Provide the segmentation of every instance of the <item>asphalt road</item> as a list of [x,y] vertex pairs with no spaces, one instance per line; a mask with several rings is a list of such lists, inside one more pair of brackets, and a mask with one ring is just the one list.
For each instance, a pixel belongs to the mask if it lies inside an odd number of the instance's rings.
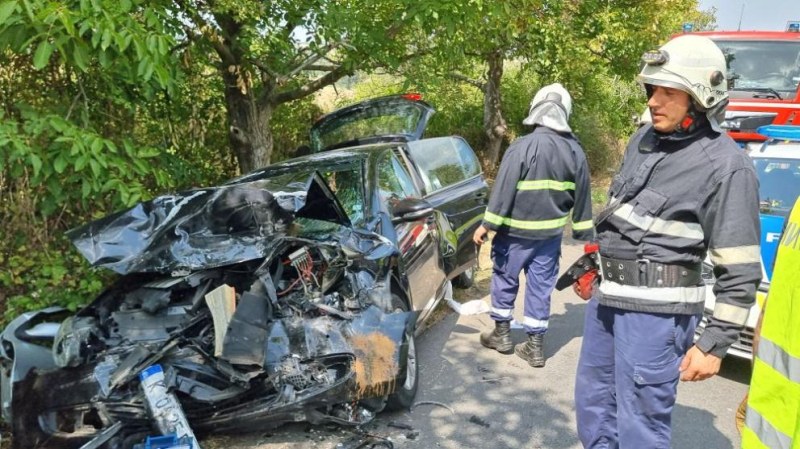
[[[418,338],[421,383],[415,407],[406,413],[382,413],[364,430],[369,434],[390,439],[395,448],[514,448],[581,449],[575,429],[573,390],[575,372],[582,339],[584,302],[570,291],[554,292],[550,328],[545,339],[547,366],[540,369],[533,369],[514,355],[504,355],[483,348],[478,341],[479,333],[494,326],[488,315],[462,316],[450,312]],[[720,375],[704,382],[680,384],[677,404],[673,416],[673,448],[731,449],[739,447],[740,441],[734,425],[734,413],[747,388],[750,372],[749,362],[726,358]],[[299,424],[245,435],[216,437],[201,442],[205,449],[226,448],[287,449],[311,447],[344,449],[357,447],[364,437],[336,427]],[[562,258],[562,270],[581,254],[581,246],[565,242]],[[465,292],[483,295],[487,288],[485,279],[477,287]],[[511,334],[516,344],[526,338],[520,328]],[[521,321],[521,301],[514,315]]]

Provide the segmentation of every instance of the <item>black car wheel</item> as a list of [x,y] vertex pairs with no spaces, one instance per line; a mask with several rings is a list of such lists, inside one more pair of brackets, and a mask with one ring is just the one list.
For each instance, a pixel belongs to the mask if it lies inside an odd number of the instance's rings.
[[471,266],[465,271],[460,274],[453,279],[453,286],[460,289],[466,289],[472,287],[474,283],[474,278],[476,269],[475,266]]
[[[408,330],[404,337],[407,344],[407,352],[405,358],[405,366],[406,370],[404,383],[398,387],[396,391],[389,395],[386,405],[387,410],[409,410],[413,404],[418,389],[419,379],[419,368],[417,360],[417,356],[415,338],[413,330]],[[392,298],[393,308],[395,312],[408,310],[406,303],[397,295],[393,293]]]

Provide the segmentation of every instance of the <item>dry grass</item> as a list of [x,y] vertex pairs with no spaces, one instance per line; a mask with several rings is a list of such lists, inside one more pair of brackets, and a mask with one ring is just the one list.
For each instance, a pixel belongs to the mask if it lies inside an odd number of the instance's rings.
[[[491,248],[490,241],[480,247],[478,255],[478,265],[475,272],[473,286],[467,289],[454,289],[454,299],[460,302],[465,302],[470,300],[483,298],[490,293],[490,283],[492,271],[492,264],[490,256]],[[493,235],[493,233],[490,233],[490,240]]]

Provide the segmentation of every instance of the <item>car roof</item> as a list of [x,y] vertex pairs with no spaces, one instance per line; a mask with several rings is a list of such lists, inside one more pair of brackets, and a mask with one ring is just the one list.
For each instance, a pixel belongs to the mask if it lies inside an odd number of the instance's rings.
[[407,142],[377,142],[375,143],[370,143],[354,146],[324,151],[282,161],[271,165],[265,168],[280,166],[287,166],[311,162],[315,163],[321,161],[341,162],[348,159],[366,159],[373,155],[384,151],[388,149],[401,147],[407,144]]
[[795,32],[777,31],[760,31],[753,30],[749,31],[720,31],[694,32],[689,34],[705,36],[713,40],[729,40],[734,41],[755,40],[762,41],[766,40],[785,41],[800,41],[800,33]]

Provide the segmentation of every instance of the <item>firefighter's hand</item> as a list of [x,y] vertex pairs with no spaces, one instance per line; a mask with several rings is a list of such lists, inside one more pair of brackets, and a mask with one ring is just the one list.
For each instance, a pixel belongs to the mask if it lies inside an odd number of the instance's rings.
[[684,357],[679,368],[681,381],[701,381],[714,376],[719,372],[721,365],[721,358],[710,354],[705,353],[695,346],[692,346],[687,352]]
[[481,225],[474,231],[473,237],[473,242],[479,246],[483,244],[488,238],[488,229]]

